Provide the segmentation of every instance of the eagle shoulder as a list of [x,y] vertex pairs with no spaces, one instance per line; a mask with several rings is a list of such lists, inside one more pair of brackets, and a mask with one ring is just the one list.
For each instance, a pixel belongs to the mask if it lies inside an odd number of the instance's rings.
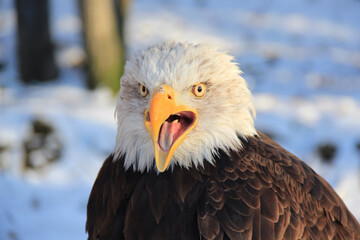
[[196,208],[199,197],[203,191],[203,177],[195,168],[187,169],[176,167],[172,170],[163,173],[159,173],[154,170],[142,173],[136,172],[130,169],[126,171],[123,166],[123,159],[117,159],[115,162],[112,154],[104,163],[97,177],[90,195],[87,208],[87,217],[86,230],[91,240],[96,239],[192,239],[200,237],[197,225]]
[[87,206],[87,213],[86,230],[88,233],[88,239],[122,239],[123,234],[122,231],[124,227],[124,220],[127,200],[132,192],[135,185],[140,175],[139,173],[133,172],[126,173],[121,160],[115,162],[112,153],[104,162],[102,167],[99,172],[91,191]]
[[244,143],[243,149],[229,154],[220,153],[215,167],[209,167],[203,171],[208,174],[207,189],[204,193],[198,206],[198,213],[199,231],[205,239],[222,239],[225,234],[231,239],[360,239],[360,227],[357,221],[330,185],[321,177],[314,172],[310,167],[260,132],[258,137],[248,138]]

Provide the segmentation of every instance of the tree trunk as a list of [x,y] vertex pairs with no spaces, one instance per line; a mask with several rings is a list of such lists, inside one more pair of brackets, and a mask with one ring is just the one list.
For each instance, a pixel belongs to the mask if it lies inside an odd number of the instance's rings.
[[80,9],[83,21],[83,31],[86,49],[88,56],[88,81],[87,81],[89,88],[93,88],[97,85],[102,84],[111,88],[114,93],[118,92],[120,85],[120,78],[124,70],[125,56],[125,49],[123,29],[126,9],[127,4],[127,0],[79,0]]
[[25,83],[30,83],[36,81],[45,81],[56,78],[58,75],[58,69],[55,63],[53,54],[54,46],[51,41],[49,27],[49,19],[48,0],[16,0],[17,20],[17,43],[18,65],[21,78]]

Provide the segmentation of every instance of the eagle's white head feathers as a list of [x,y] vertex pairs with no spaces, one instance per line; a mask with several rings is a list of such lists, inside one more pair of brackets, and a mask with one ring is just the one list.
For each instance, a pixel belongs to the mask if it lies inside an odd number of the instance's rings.
[[[218,149],[227,150],[241,148],[241,142],[238,137],[244,138],[256,135],[253,119],[255,112],[251,99],[251,94],[244,79],[240,76],[241,72],[237,64],[233,62],[233,57],[223,52],[217,52],[215,48],[204,45],[195,45],[170,41],[137,52],[133,58],[126,63],[124,75],[121,79],[121,89],[117,101],[116,114],[118,123],[115,153],[115,160],[124,154],[126,169],[132,168],[141,172],[155,167],[154,152],[154,146],[144,122],[144,114],[150,107],[150,103],[155,90],[162,85],[169,85],[176,93],[176,103],[187,106],[197,111],[198,115],[197,123],[174,152],[169,167],[177,164],[186,168],[192,166],[197,167],[203,164],[203,160],[211,162]],[[200,99],[191,93],[192,86],[203,82],[206,86],[206,94]],[[148,94],[144,97],[139,90],[139,85],[147,88]]]

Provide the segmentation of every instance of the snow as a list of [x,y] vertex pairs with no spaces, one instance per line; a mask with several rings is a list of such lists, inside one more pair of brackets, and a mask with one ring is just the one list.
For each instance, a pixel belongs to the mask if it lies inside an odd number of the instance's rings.
[[[193,42],[207,42],[235,56],[253,93],[257,116],[255,123],[258,129],[272,135],[281,145],[301,158],[328,181],[336,190],[356,217],[360,219],[360,133],[360,23],[360,2],[351,0],[337,1],[333,0],[255,1],[155,0],[132,0],[128,16],[126,37],[130,56],[136,49],[168,39]],[[108,89],[100,88],[93,91],[86,90],[82,81],[82,74],[76,67],[85,57],[80,36],[81,26],[75,2],[70,0],[55,0],[51,2],[52,18],[52,33],[57,45],[57,60],[61,67],[61,76],[56,82],[25,87],[19,80],[16,68],[15,14],[12,1],[0,1],[0,62],[6,62],[5,70],[0,71],[0,147],[6,147],[0,154],[0,235],[0,239],[85,239],[86,204],[92,186],[102,162],[114,148],[116,132],[116,123],[114,118],[115,98]],[[31,136],[31,123],[35,118],[51,124],[62,144],[60,160],[47,165],[39,170],[24,170],[22,160],[24,156],[23,148],[25,140]],[[317,145],[331,142],[338,149],[332,162],[324,163],[317,153]],[[42,156],[40,151],[33,153]]]

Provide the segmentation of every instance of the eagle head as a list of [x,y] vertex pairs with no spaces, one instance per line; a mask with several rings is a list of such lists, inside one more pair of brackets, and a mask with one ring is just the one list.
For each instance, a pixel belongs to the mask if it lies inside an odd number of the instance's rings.
[[253,120],[255,112],[251,99],[251,94],[244,79],[240,76],[241,72],[231,56],[212,47],[200,44],[181,43],[169,41],[137,52],[125,65],[125,71],[121,79],[121,89],[117,100],[116,113],[118,125],[115,151],[115,159],[124,156],[126,169],[132,168],[141,172],[152,169],[156,165],[158,171],[162,172],[176,164],[185,168],[202,166],[204,161],[213,162],[216,155],[219,150],[227,152],[232,149],[238,149],[242,146],[240,139],[256,135]]

